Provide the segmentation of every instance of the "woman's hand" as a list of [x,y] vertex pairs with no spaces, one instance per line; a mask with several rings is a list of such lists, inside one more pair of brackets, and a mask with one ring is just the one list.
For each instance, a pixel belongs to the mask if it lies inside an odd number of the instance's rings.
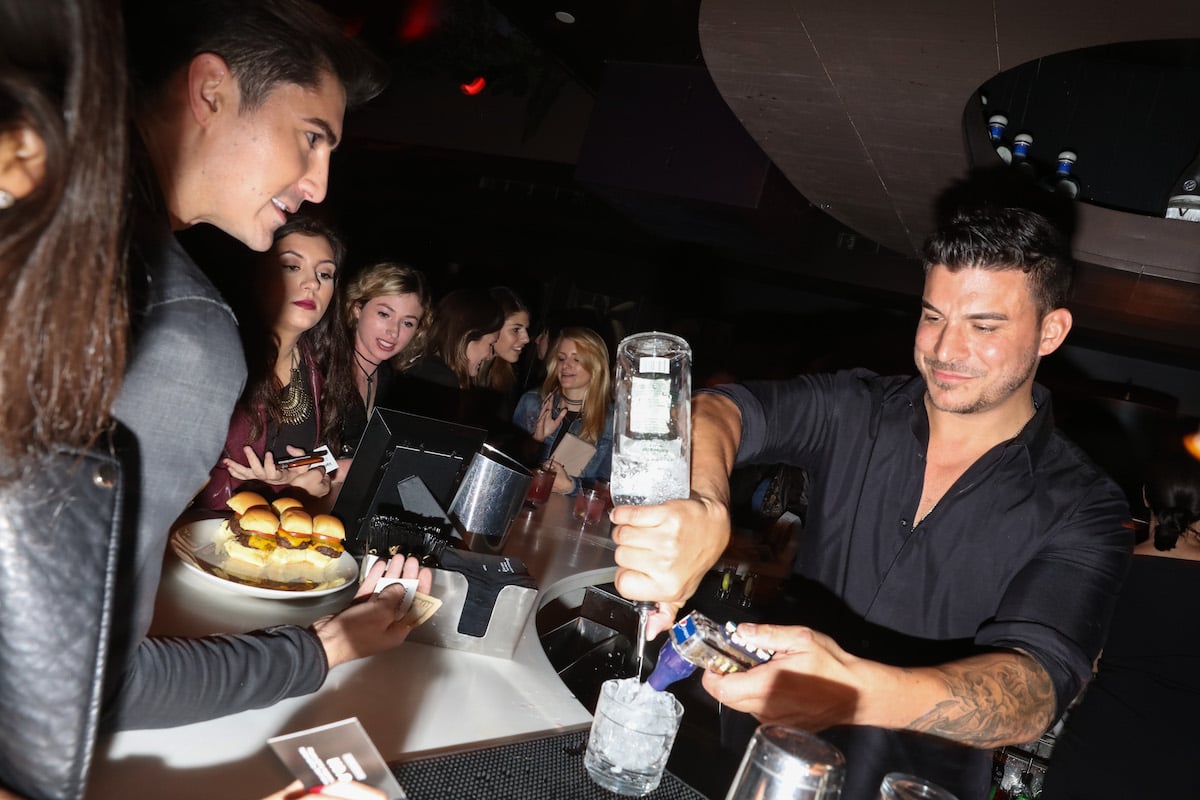
[[[249,445],[243,448],[246,459],[245,465],[228,458],[223,459],[222,463],[234,479],[242,481],[256,481],[275,486],[289,486],[302,490],[314,497],[322,497],[329,493],[331,482],[323,468],[307,468],[283,469],[276,464],[272,452],[267,452],[261,460]],[[305,455],[305,450],[288,445],[287,451],[290,455],[297,456]]]
[[555,394],[550,394],[543,401],[532,435],[535,441],[543,442],[556,432],[566,412],[565,405],[556,416],[553,409]]
[[550,460],[547,465],[554,469],[555,473],[554,483],[551,490],[557,493],[564,494],[571,492],[575,487],[575,481],[566,471],[564,466],[557,462]]

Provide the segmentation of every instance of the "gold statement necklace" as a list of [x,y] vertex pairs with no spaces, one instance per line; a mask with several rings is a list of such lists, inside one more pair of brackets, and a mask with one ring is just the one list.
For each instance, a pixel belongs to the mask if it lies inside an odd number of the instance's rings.
[[291,380],[284,393],[281,405],[281,423],[287,426],[298,426],[307,420],[312,409],[312,399],[308,391],[304,388],[297,349],[293,347],[292,355]]

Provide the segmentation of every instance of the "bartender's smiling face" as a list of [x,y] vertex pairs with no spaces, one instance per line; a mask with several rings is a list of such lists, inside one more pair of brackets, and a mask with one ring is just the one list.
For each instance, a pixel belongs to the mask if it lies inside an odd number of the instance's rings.
[[273,329],[282,334],[298,335],[314,327],[321,320],[333,297],[337,270],[331,245],[324,236],[293,233],[280,239],[271,251],[269,261],[274,262],[274,268],[266,267],[264,294],[267,312],[274,321]]
[[1070,326],[1069,312],[1059,308],[1041,317],[1030,288],[1027,275],[1019,269],[993,270],[966,267],[953,272],[943,265],[934,265],[927,274],[922,305],[923,309],[915,340],[915,364],[927,383],[929,402],[940,411],[966,414],[984,412],[1004,406],[1032,383],[1040,357],[1056,350]]

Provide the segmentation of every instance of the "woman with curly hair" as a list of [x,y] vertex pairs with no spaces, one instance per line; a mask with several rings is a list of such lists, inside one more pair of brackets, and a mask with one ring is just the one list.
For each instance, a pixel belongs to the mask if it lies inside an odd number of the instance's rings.
[[341,302],[341,315],[344,338],[350,352],[332,357],[327,372],[329,381],[352,382],[357,390],[357,402],[352,398],[344,412],[341,442],[341,457],[351,457],[380,398],[386,397],[398,374],[409,368],[421,350],[432,320],[432,300],[426,277],[421,271],[405,264],[385,260],[365,267],[347,284]]

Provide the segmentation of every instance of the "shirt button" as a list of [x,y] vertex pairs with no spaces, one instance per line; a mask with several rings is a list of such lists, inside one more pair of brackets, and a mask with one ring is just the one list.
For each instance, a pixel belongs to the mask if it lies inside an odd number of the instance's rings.
[[908,527],[908,520],[904,519],[901,519],[900,522],[901,527]]

